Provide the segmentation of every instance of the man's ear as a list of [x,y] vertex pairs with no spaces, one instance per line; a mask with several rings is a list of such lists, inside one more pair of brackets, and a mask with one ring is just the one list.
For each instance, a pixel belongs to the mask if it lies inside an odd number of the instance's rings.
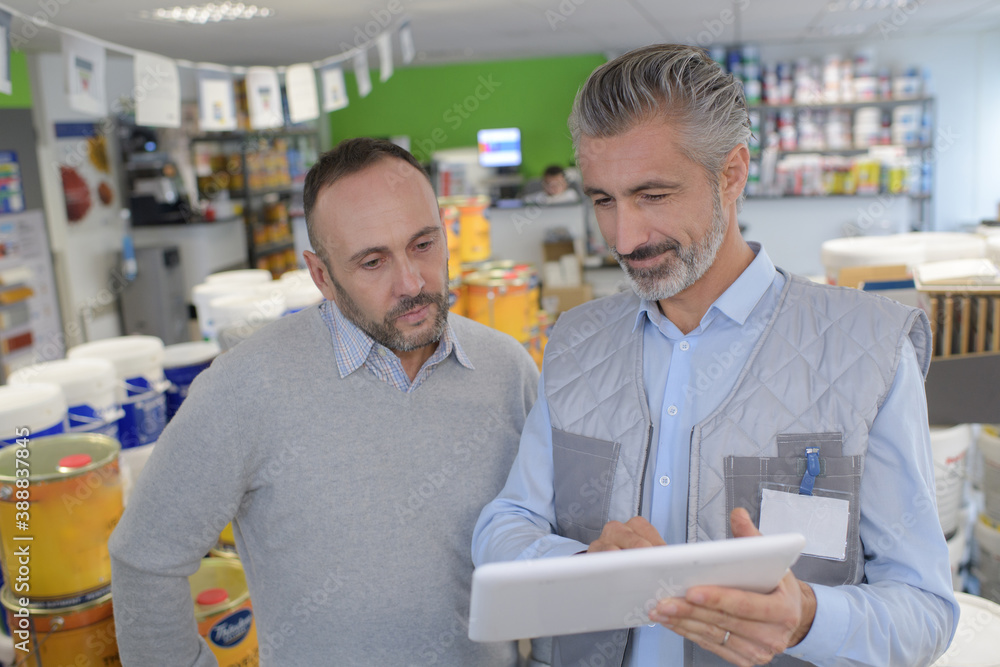
[[333,288],[333,282],[326,265],[316,253],[307,250],[302,253],[310,275],[316,286],[327,300],[336,302],[335,297],[335,291]]
[[740,144],[731,150],[727,157],[722,170],[720,181],[721,199],[724,205],[732,205],[738,200],[744,189],[747,181],[749,170],[749,152],[746,144]]

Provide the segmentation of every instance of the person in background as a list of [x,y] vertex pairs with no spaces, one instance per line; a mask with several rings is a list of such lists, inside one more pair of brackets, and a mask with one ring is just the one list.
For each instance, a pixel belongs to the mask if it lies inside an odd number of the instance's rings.
[[575,189],[571,188],[562,167],[555,165],[551,165],[544,170],[542,181],[542,190],[526,197],[527,203],[546,204],[556,204],[575,203],[579,201],[579,194]]
[[553,638],[550,658],[553,665],[802,665],[928,666],[946,650],[958,622],[946,544],[938,518],[923,380],[929,365],[931,333],[923,312],[856,290],[815,284],[775,267],[762,247],[741,238],[736,219],[748,175],[750,125],[742,85],[694,47],[657,44],[628,53],[596,69],[580,91],[569,120],[585,192],[592,201],[600,229],[633,289],[580,306],[560,316],[546,348],[538,399],[527,420],[514,465],[502,493],[484,509],[475,529],[472,554],[475,564],[758,535],[765,524],[771,532],[802,532],[809,541],[799,561],[770,595],[718,587],[694,587],[682,598],[661,599],[651,611],[650,626]]
[[110,542],[118,645],[124,666],[213,666],[217,663],[196,630],[188,579],[230,520],[253,602],[261,666],[322,665],[516,665],[515,643],[473,644],[466,635],[472,565],[467,551],[477,513],[499,490],[514,458],[522,424],[535,398],[538,372],[530,356],[514,338],[448,312],[447,245],[437,201],[426,173],[408,152],[382,140],[352,139],[321,156],[306,178],[304,201],[312,251],[304,254],[311,276],[328,301],[275,322],[218,358],[193,384],[189,395],[157,444]]

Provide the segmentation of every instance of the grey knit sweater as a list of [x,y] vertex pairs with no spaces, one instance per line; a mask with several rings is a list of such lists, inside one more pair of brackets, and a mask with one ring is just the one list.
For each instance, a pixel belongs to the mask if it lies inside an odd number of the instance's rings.
[[114,604],[120,654],[125,667],[215,666],[216,662],[196,630],[187,578],[232,518],[254,608],[262,667],[449,665],[460,667],[516,664],[514,644],[476,644],[467,639],[468,596],[473,567],[469,555],[472,530],[479,512],[501,489],[516,453],[520,430],[536,395],[538,374],[527,352],[512,338],[460,317],[450,316],[453,330],[476,370],[463,367],[452,354],[415,392],[404,394],[361,368],[342,380],[337,372],[331,336],[316,307],[277,321],[217,359],[193,384],[190,395],[160,438],[110,542]]

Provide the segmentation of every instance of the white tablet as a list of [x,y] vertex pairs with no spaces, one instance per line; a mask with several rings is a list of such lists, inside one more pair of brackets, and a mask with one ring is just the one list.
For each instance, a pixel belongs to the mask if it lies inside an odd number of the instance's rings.
[[627,628],[650,623],[648,613],[660,598],[682,597],[689,587],[701,585],[717,585],[764,593],[772,591],[796,560],[805,544],[805,537],[796,533],[732,539],[540,559],[487,564],[476,569],[473,574],[470,607],[469,638],[475,641],[499,641]]

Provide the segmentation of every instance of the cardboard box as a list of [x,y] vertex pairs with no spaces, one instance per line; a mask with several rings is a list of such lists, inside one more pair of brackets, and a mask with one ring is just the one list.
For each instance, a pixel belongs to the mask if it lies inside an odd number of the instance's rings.
[[586,282],[578,286],[570,287],[549,287],[543,286],[541,294],[542,304],[547,310],[549,302],[548,298],[552,298],[556,306],[552,313],[555,316],[562,312],[584,303],[593,299],[593,289],[591,284]]

